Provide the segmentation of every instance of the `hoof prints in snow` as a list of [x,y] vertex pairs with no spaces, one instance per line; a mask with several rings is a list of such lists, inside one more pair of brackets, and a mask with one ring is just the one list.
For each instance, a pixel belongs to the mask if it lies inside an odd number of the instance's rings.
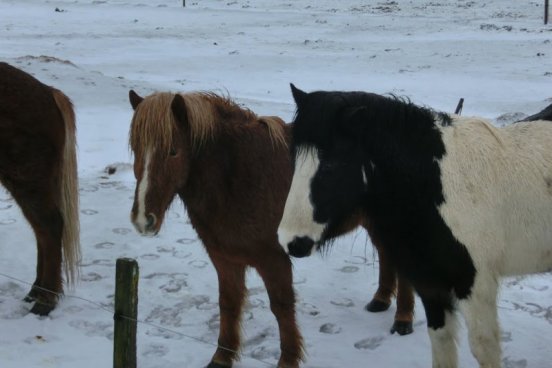
[[380,346],[384,340],[384,337],[380,336],[376,337],[375,337],[364,339],[354,344],[355,349],[365,349],[374,350]]
[[326,323],[321,326],[319,330],[321,333],[328,334],[339,334],[342,330],[343,329],[339,326],[332,323]]

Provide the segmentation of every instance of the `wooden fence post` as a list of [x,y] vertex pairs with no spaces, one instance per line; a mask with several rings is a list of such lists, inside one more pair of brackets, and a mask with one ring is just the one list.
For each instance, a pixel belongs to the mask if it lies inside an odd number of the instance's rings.
[[463,108],[464,98],[460,98],[459,102],[458,103],[454,113],[457,115],[460,115]]
[[114,368],[136,368],[137,364],[136,353],[136,342],[137,324],[138,286],[139,270],[136,260],[127,258],[118,258],[116,264],[115,306],[114,323]]
[[544,7],[544,24],[546,25],[548,23],[549,7],[549,0],[545,0]]

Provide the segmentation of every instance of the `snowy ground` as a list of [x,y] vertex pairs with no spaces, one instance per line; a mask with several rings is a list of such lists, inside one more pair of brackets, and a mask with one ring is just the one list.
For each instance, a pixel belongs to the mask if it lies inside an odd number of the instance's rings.
[[[162,232],[154,239],[137,236],[129,221],[134,185],[127,139],[131,110],[126,94],[131,87],[144,96],[155,90],[213,90],[226,93],[260,114],[278,115],[291,121],[294,107],[289,90],[289,81],[306,90],[321,89],[363,90],[404,95],[418,103],[451,112],[460,97],[466,98],[463,115],[481,115],[495,120],[498,125],[535,112],[552,102],[552,26],[543,26],[543,1],[459,1],[248,0],[188,0],[186,9],[177,0],[12,1],[0,0],[0,60],[13,64],[67,93],[75,103],[78,121],[83,262],[80,283],[47,319],[27,314],[29,306],[21,301],[30,287],[18,280],[33,282],[36,253],[33,235],[8,193],[0,191],[0,368],[68,367],[93,368],[112,366],[114,267],[117,257],[133,257],[141,263],[138,341],[138,364],[140,368],[204,367],[213,352],[218,330],[218,296],[215,272],[180,203],[172,207]],[[362,310],[376,288],[378,264],[369,241],[361,231],[339,241],[328,256],[294,260],[298,317],[309,355],[305,367],[430,367],[431,356],[422,306],[418,301],[414,334],[403,337],[388,334],[395,308],[375,316]],[[551,336],[552,310],[552,277],[545,275],[505,280],[499,303],[505,368],[546,368],[552,362]],[[244,356],[237,368],[272,366],[277,360],[279,346],[277,326],[268,306],[267,295],[257,274],[248,274],[249,300],[244,326]],[[462,367],[475,367],[463,328],[460,349]],[[116,174],[108,175],[104,168],[116,164]]]

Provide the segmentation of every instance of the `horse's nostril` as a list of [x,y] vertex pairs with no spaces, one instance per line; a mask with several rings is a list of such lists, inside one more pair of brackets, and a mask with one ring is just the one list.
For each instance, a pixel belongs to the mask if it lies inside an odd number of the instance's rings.
[[156,218],[154,214],[150,213],[151,214],[146,215],[146,228],[151,228],[155,225],[156,221]]
[[299,257],[297,258],[305,257],[311,254],[313,246],[316,244],[310,237],[302,236],[304,237],[295,237],[288,245],[289,254],[294,257]]

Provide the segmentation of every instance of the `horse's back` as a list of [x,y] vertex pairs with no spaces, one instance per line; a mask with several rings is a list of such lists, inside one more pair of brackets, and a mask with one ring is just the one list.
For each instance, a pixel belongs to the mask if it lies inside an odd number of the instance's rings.
[[516,124],[502,128],[495,127],[489,122],[479,119],[464,118],[451,126],[442,129],[445,146],[447,153],[440,162],[445,203],[440,207],[441,214],[457,238],[471,250],[478,248],[471,254],[489,254],[488,263],[479,267],[495,267],[497,272],[503,274],[520,274],[549,269],[552,265],[552,148],[552,123],[543,121]]
[[0,171],[7,176],[9,171],[30,173],[39,169],[45,172],[36,172],[36,177],[44,175],[54,169],[54,165],[60,161],[65,140],[65,126],[62,113],[55,100],[52,88],[44,84],[29,74],[6,63],[0,63]]
[[0,63],[0,107],[0,129],[4,128],[30,130],[48,136],[52,130],[63,128],[63,124],[59,110],[54,99],[52,88],[44,84],[29,74],[6,63]]

